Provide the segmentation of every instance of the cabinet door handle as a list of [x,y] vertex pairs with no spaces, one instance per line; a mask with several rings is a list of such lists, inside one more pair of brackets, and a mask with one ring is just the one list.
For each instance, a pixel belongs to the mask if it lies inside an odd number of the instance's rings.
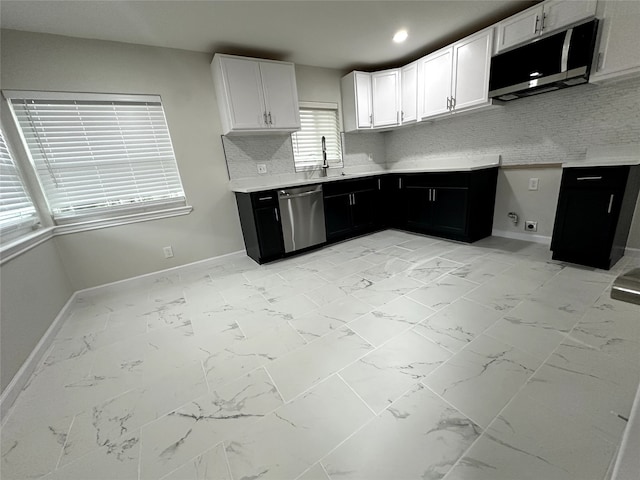
[[276,221],[279,222],[279,216],[278,209],[276,208],[274,208],[275,216]]
[[586,177],[577,177],[576,181],[593,180],[601,180],[602,178],[602,176],[588,176]]
[[455,109],[456,101],[455,97],[451,97],[451,110],[454,110]]
[[400,117],[402,123],[404,120],[404,111],[401,111],[401,114]]
[[447,110],[451,110],[451,104],[450,97],[447,97]]
[[355,194],[353,193],[351,194],[352,198],[352,205],[355,205],[356,203]]
[[381,188],[381,180],[379,177],[377,180],[378,189],[380,192]]
[[545,13],[543,13],[541,27],[540,32],[542,33],[545,29],[545,21],[547,17],[547,14]]
[[538,29],[539,21],[540,20],[538,15],[536,15],[535,22],[534,30],[534,34],[536,34],[538,33]]
[[265,112],[263,113],[264,121],[265,125],[268,125],[267,117],[267,113]]
[[428,191],[429,197],[428,201],[431,202],[432,200],[432,189],[429,189]]
[[614,194],[611,194],[609,203],[607,213],[610,214],[612,210],[612,206],[614,198]]
[[436,200],[436,190],[434,187],[433,192],[433,197],[432,195],[433,200],[431,201],[435,202]]
[[273,125],[271,112],[268,113],[269,124],[272,125]]
[[373,123],[373,114],[370,114],[369,116],[370,120],[370,124],[372,127]]
[[402,178],[399,178],[399,189],[402,189]]
[[274,197],[270,196],[265,196],[267,197],[259,197],[258,200],[261,201],[271,200]]

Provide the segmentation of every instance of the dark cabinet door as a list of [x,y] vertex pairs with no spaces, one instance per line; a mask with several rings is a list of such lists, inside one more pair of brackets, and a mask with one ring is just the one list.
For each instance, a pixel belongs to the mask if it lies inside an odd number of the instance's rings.
[[616,213],[615,190],[607,189],[590,189],[568,188],[561,192],[558,206],[555,231],[553,236],[552,249],[560,251],[568,251],[576,255],[592,255],[596,257],[608,256],[613,239],[616,219]]
[[439,187],[432,189],[430,207],[430,229],[437,232],[465,235],[467,228],[468,188],[462,187]]
[[350,193],[347,193],[338,195],[324,196],[325,225],[328,239],[335,239],[346,235],[352,230],[352,225]]
[[284,247],[283,243],[281,225],[279,219],[279,213],[277,207],[268,207],[266,208],[256,208],[254,212],[260,250],[260,257],[261,261],[276,258],[282,256],[284,252]]
[[430,197],[432,189],[424,187],[408,187],[401,190],[405,207],[405,223],[408,228],[423,231],[428,229],[430,224]]
[[376,222],[375,209],[378,197],[378,190],[367,190],[365,191],[355,192],[351,194],[352,225],[355,230],[368,230],[372,229]]

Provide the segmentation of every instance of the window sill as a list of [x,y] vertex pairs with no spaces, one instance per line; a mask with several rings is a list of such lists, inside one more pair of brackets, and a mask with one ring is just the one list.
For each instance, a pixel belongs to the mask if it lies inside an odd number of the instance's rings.
[[190,214],[193,210],[193,206],[183,206],[175,208],[159,210],[105,219],[81,222],[77,223],[44,228],[28,234],[21,237],[0,247],[0,266],[55,236],[111,227],[129,224]]

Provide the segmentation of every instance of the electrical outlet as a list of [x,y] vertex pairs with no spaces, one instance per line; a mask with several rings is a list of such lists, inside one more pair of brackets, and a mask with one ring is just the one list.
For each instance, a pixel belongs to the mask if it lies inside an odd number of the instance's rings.
[[266,164],[257,164],[257,170],[259,174],[266,174],[267,172],[267,168]]
[[539,182],[539,178],[529,178],[529,182],[528,189],[532,191],[534,191],[538,190]]
[[167,247],[163,247],[163,251],[165,258],[171,258],[174,256],[173,251],[171,246],[165,246]]
[[525,230],[531,232],[537,232],[537,221],[525,221]]

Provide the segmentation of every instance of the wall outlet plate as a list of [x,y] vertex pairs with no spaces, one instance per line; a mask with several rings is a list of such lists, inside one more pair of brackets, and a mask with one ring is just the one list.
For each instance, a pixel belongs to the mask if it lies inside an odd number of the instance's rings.
[[537,221],[525,221],[525,231],[533,232],[537,232]]
[[257,170],[259,174],[266,174],[267,172],[267,168],[266,164],[257,164]]
[[163,251],[165,258],[171,258],[174,256],[173,251],[171,246],[166,246],[168,247],[163,247]]
[[532,191],[534,191],[538,190],[539,182],[539,178],[529,178],[529,182],[528,189]]

